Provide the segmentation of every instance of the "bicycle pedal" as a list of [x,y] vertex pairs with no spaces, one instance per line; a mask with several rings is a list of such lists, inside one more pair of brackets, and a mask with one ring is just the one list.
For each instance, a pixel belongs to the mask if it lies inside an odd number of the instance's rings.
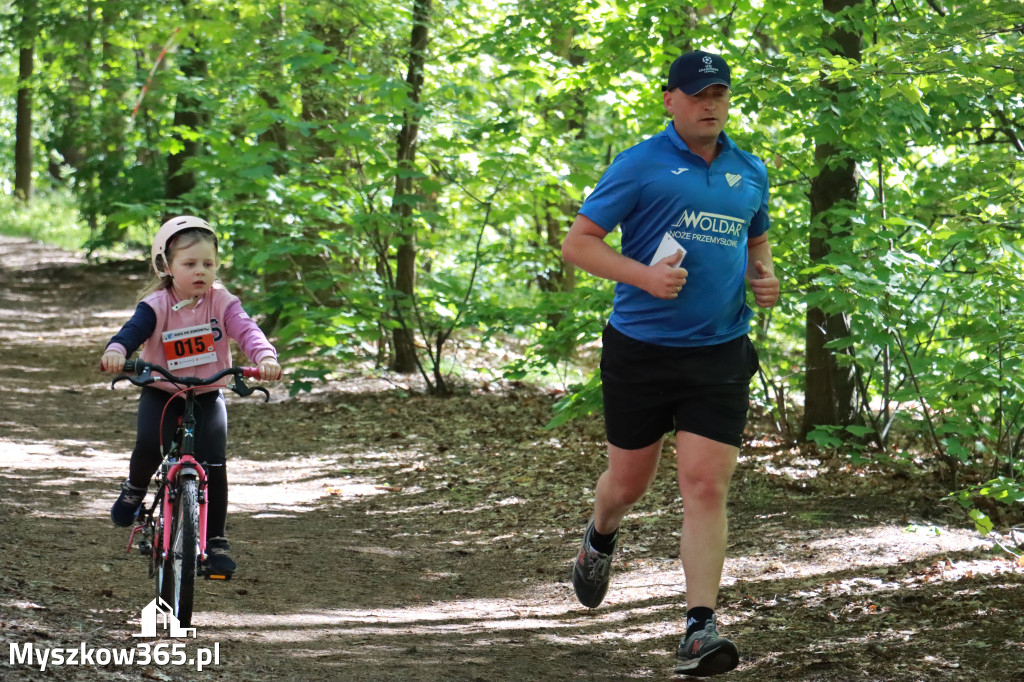
[[231,579],[232,574],[213,574],[207,573],[205,575],[206,579],[211,580],[222,580],[226,581]]

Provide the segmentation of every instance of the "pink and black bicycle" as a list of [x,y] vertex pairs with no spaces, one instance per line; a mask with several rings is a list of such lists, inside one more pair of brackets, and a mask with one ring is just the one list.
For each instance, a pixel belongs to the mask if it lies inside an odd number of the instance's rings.
[[185,405],[173,439],[157,474],[159,487],[152,504],[142,509],[132,530],[128,545],[128,553],[136,543],[140,554],[149,557],[149,578],[155,579],[156,595],[170,606],[182,627],[191,625],[195,579],[199,574],[211,579],[229,579],[230,575],[210,574],[201,569],[206,559],[207,475],[200,461],[201,453],[195,453],[196,405],[196,388],[214,384],[224,377],[233,376],[234,382],[225,387],[241,396],[248,396],[261,391],[269,401],[269,390],[259,386],[252,387],[245,384],[242,378],[259,378],[259,369],[254,367],[234,367],[223,370],[205,379],[177,376],[165,368],[139,359],[126,361],[123,374],[113,378],[112,385],[125,380],[141,388],[159,381],[167,381],[179,388]]

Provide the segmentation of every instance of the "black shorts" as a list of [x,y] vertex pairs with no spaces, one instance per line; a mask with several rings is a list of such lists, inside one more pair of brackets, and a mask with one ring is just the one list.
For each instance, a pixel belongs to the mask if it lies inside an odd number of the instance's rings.
[[601,365],[606,433],[609,444],[625,449],[640,449],[653,444],[670,431],[685,431],[737,447],[741,445],[749,403],[749,382],[759,368],[757,352],[747,335],[718,345],[680,348],[652,344],[634,339],[607,325],[604,330]]

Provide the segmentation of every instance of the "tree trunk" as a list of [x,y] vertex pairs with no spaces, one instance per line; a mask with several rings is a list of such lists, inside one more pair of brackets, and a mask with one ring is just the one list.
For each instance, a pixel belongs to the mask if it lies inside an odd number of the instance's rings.
[[[183,138],[179,133],[173,135],[182,145],[181,150],[171,154],[168,159],[166,187],[166,198],[174,202],[195,188],[196,180],[193,172],[185,168],[187,160],[199,156],[200,146],[199,140]],[[199,99],[188,94],[179,93],[176,99],[173,125],[175,129],[182,128],[197,130],[202,126],[201,104]],[[182,50],[188,53],[183,58],[181,68],[182,72],[188,79],[197,81],[206,73],[206,65],[195,50]]]
[[[561,257],[561,246],[567,229],[579,207],[579,203],[571,198],[566,191],[556,184],[544,194],[557,195],[554,199],[546,199],[541,218],[537,224],[537,233],[540,243],[539,248],[546,248],[550,255],[551,267],[536,277],[539,289],[546,292],[568,292],[574,290],[576,283],[576,268]],[[552,110],[544,115],[553,126],[559,121],[564,121],[565,131],[558,131],[567,138],[579,141],[586,139],[585,127],[587,112],[583,89],[577,89],[552,99]],[[574,41],[579,29],[575,22],[568,22],[559,30],[552,32],[550,48],[553,53],[567,60],[574,69],[586,64],[586,51]],[[549,314],[547,321],[551,327],[557,327],[566,314],[562,312]],[[567,338],[567,346],[562,350],[567,356],[576,351],[576,345]]]
[[[186,169],[186,162],[190,159],[199,156],[201,142],[192,135],[188,140],[175,132],[174,137],[181,143],[181,150],[173,153],[169,156],[168,161],[165,195],[170,202],[175,203],[196,187],[195,173]],[[205,120],[201,99],[186,91],[177,93],[173,123],[174,129],[185,128],[199,131]],[[207,65],[197,46],[182,47],[178,53],[181,72],[190,84],[189,89],[197,87],[207,76]],[[182,6],[186,11],[189,4],[186,0],[182,0]],[[195,42],[194,35],[191,42]]]
[[397,290],[395,313],[401,325],[393,331],[393,356],[390,368],[399,373],[411,373],[417,371],[413,306],[415,291],[416,261],[417,250],[415,230],[411,223],[412,207],[408,200],[413,193],[414,185],[411,175],[415,168],[416,147],[421,113],[419,105],[424,79],[425,52],[429,42],[429,25],[432,0],[413,0],[413,22],[406,80],[409,90],[403,125],[397,137],[397,167],[392,215],[396,218],[401,236],[396,251],[396,265],[395,286]]
[[[851,425],[858,417],[855,387],[855,373],[851,363],[841,367],[835,352],[825,346],[831,341],[850,336],[850,317],[844,312],[827,313],[816,307],[809,307],[806,316],[806,351],[805,414],[801,432],[804,437],[818,425]],[[849,231],[848,221],[829,215],[831,208],[856,205],[858,190],[855,162],[847,153],[841,142],[817,142],[815,149],[815,159],[821,171],[812,179],[810,194],[812,232],[809,247],[809,256],[812,264],[826,258],[829,253],[828,240]],[[838,45],[832,52],[845,58],[859,61],[861,56],[861,36],[838,23],[825,39]],[[847,83],[841,85],[824,73],[822,83],[831,105],[819,114],[823,117],[840,117],[844,115],[839,96],[848,102],[853,96],[853,86]],[[846,8],[860,4],[863,0],[823,0],[825,12],[835,14]]]
[[[97,113],[102,137],[93,142],[92,151],[96,158],[102,158],[107,160],[96,166],[99,188],[115,188],[121,184],[121,173],[127,162],[125,158],[125,138],[126,134],[125,119],[120,104],[125,99],[126,83],[116,75],[114,65],[120,54],[118,19],[127,4],[120,0],[106,0],[102,9],[100,72],[103,76],[100,85],[100,101]],[[106,210],[100,209],[99,243],[110,244],[122,240],[125,234],[116,220],[111,219]]]
[[15,195],[27,202],[31,201],[33,189],[33,180],[32,176],[33,164],[32,132],[33,126],[32,116],[33,96],[31,81],[34,65],[34,19],[32,15],[34,2],[19,2],[22,13],[19,56],[19,85],[16,102],[15,178]]

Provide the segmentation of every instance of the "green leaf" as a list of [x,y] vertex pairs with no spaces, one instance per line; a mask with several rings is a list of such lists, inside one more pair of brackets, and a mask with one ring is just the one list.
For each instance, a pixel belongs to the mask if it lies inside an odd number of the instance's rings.
[[975,526],[979,533],[983,535],[987,535],[993,531],[994,525],[988,516],[979,510],[973,508],[969,513],[970,518],[975,522]]

